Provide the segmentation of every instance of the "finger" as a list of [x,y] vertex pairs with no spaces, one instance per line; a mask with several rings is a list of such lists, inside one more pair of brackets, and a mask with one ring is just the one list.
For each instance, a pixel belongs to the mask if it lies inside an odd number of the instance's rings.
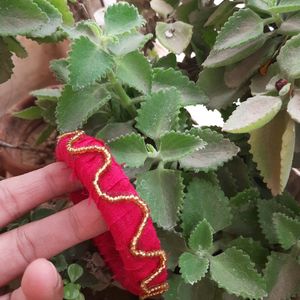
[[49,258],[78,243],[96,236],[106,231],[106,226],[99,211],[94,203],[88,200],[84,200],[78,204],[61,212],[38,221],[27,224],[11,231],[5,233],[0,236],[0,266],[5,266],[5,268],[0,268],[0,286],[4,285],[22,273],[29,263],[38,258]]
[[62,280],[60,276],[57,272],[53,264],[45,259],[37,259],[28,266],[25,271],[21,283],[21,287],[16,290],[10,294],[0,297],[0,300],[63,300],[63,287]]
[[75,190],[80,187],[79,182],[72,180],[72,170],[68,168],[63,162],[57,162],[35,171],[19,176],[7,179],[0,182],[0,227],[1,227],[16,219],[28,211],[40,204],[50,199]]

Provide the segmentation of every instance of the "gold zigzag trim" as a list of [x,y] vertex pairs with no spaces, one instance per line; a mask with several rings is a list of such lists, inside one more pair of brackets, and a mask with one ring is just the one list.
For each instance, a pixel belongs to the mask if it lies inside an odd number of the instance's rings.
[[104,158],[104,164],[98,170],[93,181],[93,185],[99,197],[101,197],[110,202],[127,201],[131,201],[140,207],[143,213],[142,221],[141,222],[136,233],[132,239],[130,245],[130,250],[132,255],[138,257],[158,257],[160,260],[160,264],[155,272],[141,282],[141,288],[145,294],[140,297],[141,300],[164,293],[168,288],[168,283],[164,283],[153,287],[148,287],[149,283],[157,277],[166,267],[166,253],[162,250],[146,251],[137,249],[137,245],[144,229],[150,216],[149,208],[148,207],[141,198],[132,194],[130,195],[120,195],[113,197],[103,192],[98,184],[100,177],[112,162],[112,158],[110,152],[103,146],[89,146],[76,148],[72,146],[80,137],[85,132],[81,131],[76,131],[72,132],[66,133],[58,137],[58,141],[62,138],[69,135],[75,135],[70,138],[67,144],[67,149],[70,154],[81,154],[91,152],[103,154]]

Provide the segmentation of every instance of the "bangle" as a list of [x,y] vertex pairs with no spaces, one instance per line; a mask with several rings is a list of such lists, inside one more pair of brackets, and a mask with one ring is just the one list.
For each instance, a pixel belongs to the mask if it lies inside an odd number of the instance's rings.
[[[108,231],[94,238],[94,242],[103,258],[114,274],[114,278],[122,284],[124,288],[137,295],[142,299],[161,294],[168,289],[166,265],[166,254],[160,247],[160,242],[158,238],[151,219],[149,208],[139,196],[122,169],[116,162],[104,142],[86,135],[82,130],[63,134],[58,137],[56,152],[57,160],[65,162],[73,171],[75,176],[80,180],[89,196],[96,204],[106,223]],[[84,193],[80,191],[71,194],[71,200],[75,203],[82,200]]]

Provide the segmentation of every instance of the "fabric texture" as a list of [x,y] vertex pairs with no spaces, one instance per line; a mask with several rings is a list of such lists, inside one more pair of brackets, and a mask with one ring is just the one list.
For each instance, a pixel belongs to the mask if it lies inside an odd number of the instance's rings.
[[[72,135],[66,135],[59,140],[56,150],[56,156],[58,161],[63,161],[73,170],[75,178],[79,179],[85,189],[70,195],[71,200],[76,203],[88,197],[95,202],[103,217],[107,225],[108,231],[94,238],[94,242],[103,258],[114,274],[116,280],[120,282],[124,288],[137,295],[142,295],[143,291],[141,287],[141,283],[145,278],[149,278],[159,267],[161,262],[158,257],[135,257],[130,250],[130,244],[141,222],[143,216],[143,212],[137,204],[131,201],[121,201],[114,203],[109,202],[104,198],[99,196],[94,187],[93,182],[96,173],[104,163],[104,157],[98,153],[94,152],[90,152],[78,154],[70,153],[67,148],[67,144]],[[116,162],[113,157],[110,165],[99,178],[98,184],[105,193],[111,196],[138,194],[135,189],[122,169]],[[160,243],[151,220],[149,217],[139,240],[137,248],[146,251],[160,250]],[[105,147],[109,150],[103,141],[82,134],[78,140],[74,143],[74,148],[93,146]],[[159,285],[166,281],[167,277],[167,271],[165,269],[149,283],[149,287]]]

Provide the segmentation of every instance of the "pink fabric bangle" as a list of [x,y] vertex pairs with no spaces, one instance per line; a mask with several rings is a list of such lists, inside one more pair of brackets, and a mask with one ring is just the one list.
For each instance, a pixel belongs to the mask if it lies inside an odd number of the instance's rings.
[[95,245],[114,274],[116,280],[120,282],[126,289],[144,299],[148,297],[158,295],[167,290],[168,286],[166,282],[167,277],[165,252],[160,249],[160,243],[150,217],[148,207],[140,198],[124,172],[111,155],[108,148],[103,141],[87,136],[81,130],[64,134],[58,138],[58,143],[56,149],[57,160],[63,161],[73,170],[74,174],[84,186],[85,190],[71,194],[71,199],[75,204],[88,196],[95,202],[105,221],[109,231],[94,238]]

